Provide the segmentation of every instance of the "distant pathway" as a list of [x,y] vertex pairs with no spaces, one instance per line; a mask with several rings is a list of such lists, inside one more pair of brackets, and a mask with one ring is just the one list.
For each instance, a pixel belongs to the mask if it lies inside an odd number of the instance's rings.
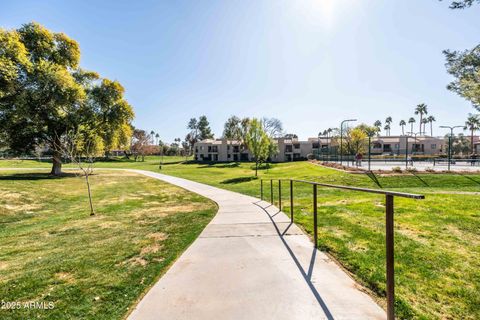
[[314,249],[310,240],[296,225],[291,225],[287,216],[274,207],[255,198],[188,180],[142,170],[128,170],[167,182],[211,199],[219,205],[218,213],[194,242],[150,290],[129,316],[130,320],[167,319],[332,319],[385,319],[385,313],[370,297],[361,291],[353,280],[323,253]]

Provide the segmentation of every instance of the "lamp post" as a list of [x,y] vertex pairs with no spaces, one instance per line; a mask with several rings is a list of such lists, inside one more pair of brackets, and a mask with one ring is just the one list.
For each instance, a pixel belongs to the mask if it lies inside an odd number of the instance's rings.
[[344,123],[349,122],[353,122],[358,120],[356,119],[346,119],[341,122],[340,131],[340,163],[342,166],[343,162],[343,127]]
[[[414,144],[416,144],[417,140],[417,135],[422,135],[422,132],[412,133],[414,132],[407,132],[407,134],[409,134],[414,137]],[[408,139],[407,137],[407,141],[406,162],[406,167],[408,167]],[[413,145],[412,147],[412,157],[413,155]],[[413,157],[412,159],[412,166],[413,164]]]
[[443,128],[450,129],[449,142],[448,160],[448,171],[450,171],[451,158],[452,154],[452,144],[453,130],[456,128],[463,128],[463,126],[440,126],[440,128]]

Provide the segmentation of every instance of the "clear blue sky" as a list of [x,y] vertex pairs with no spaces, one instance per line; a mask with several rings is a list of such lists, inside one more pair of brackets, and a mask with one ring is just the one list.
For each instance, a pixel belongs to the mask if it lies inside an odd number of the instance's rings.
[[[436,126],[444,124],[463,124],[468,112],[475,111],[469,103],[444,88],[451,78],[445,71],[442,49],[468,49],[480,43],[480,5],[464,10],[449,10],[447,2],[432,0],[405,0],[389,1],[367,0],[314,0],[132,1],[40,1],[0,0],[0,25],[5,28],[17,28],[23,23],[34,20],[54,31],[62,31],[79,42],[82,50],[82,67],[100,72],[103,76],[120,81],[126,89],[126,94],[136,113],[135,126],[159,132],[164,141],[171,141],[176,137],[185,137],[188,118],[206,114],[217,137],[221,135],[224,121],[231,115],[279,117],[288,132],[296,133],[302,138],[316,135],[319,130],[340,125],[341,119],[354,117],[367,124],[392,115],[394,122],[392,134],[400,132],[398,121],[412,116],[415,104],[425,102],[437,120]],[[444,133],[436,129],[435,134]]]

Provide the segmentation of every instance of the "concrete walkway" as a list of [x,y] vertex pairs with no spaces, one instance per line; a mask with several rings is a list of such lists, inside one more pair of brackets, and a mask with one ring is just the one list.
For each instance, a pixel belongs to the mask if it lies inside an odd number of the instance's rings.
[[290,224],[289,218],[275,207],[251,197],[183,179],[142,170],[129,170],[176,185],[211,199],[219,205],[219,211],[201,234],[145,296],[129,316],[130,320],[167,319],[312,319],[386,319],[385,312],[340,268],[323,253],[314,249],[311,240],[294,224]]

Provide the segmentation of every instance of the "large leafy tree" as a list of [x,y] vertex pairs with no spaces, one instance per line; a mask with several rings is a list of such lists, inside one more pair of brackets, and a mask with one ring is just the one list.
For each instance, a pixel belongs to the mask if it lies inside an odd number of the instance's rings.
[[206,116],[204,115],[199,117],[198,122],[199,139],[202,140],[209,139],[213,139],[214,137],[214,135],[211,130],[209,122]]
[[116,82],[105,80],[100,81],[97,73],[85,71],[79,68],[80,53],[79,44],[62,33],[53,33],[37,23],[29,23],[16,30],[8,30],[0,29],[0,125],[1,131],[0,138],[15,153],[27,153],[39,146],[47,146],[52,150],[53,156],[52,174],[61,174],[62,139],[68,131],[77,131],[81,125],[83,131],[88,130],[101,136],[105,141],[104,145],[108,148],[126,140],[130,129],[130,122],[133,117],[132,109],[123,98],[123,88]]
[[464,9],[469,7],[473,5],[475,2],[480,3],[480,0],[462,0],[460,1],[452,1],[450,5],[450,8],[453,9]]
[[475,48],[461,52],[445,50],[444,53],[446,57],[446,65],[448,73],[454,76],[455,80],[446,85],[448,89],[456,93],[467,100],[470,101],[475,108],[480,111],[480,45],[477,45]]

